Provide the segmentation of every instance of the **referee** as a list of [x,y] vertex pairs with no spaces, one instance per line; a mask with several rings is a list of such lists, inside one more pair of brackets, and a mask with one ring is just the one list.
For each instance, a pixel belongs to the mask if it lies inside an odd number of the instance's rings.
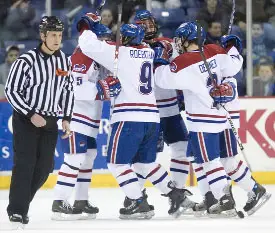
[[37,47],[23,54],[13,63],[7,81],[5,89],[6,96],[13,109],[13,139],[14,161],[7,212],[10,220],[14,225],[22,227],[29,222],[28,215],[29,205],[38,189],[44,184],[53,168],[54,164],[54,154],[57,141],[58,129],[57,122],[59,111],[62,110],[64,115],[62,125],[64,133],[63,139],[70,135],[70,123],[74,100],[73,88],[68,59],[63,52],[59,49],[61,44],[64,25],[56,16],[44,16],[39,24],[40,36],[42,43]]

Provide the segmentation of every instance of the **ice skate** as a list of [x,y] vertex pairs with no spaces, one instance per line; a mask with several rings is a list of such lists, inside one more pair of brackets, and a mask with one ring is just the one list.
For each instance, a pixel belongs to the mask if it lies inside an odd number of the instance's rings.
[[225,195],[220,198],[216,204],[212,205],[209,209],[208,213],[210,217],[217,218],[223,218],[223,217],[227,218],[239,216],[235,208],[235,202],[232,193],[231,189],[232,187],[231,185],[227,185],[224,189],[224,191]]
[[172,191],[166,195],[163,196],[168,196],[169,198],[170,207],[168,211],[168,214],[173,216],[176,218],[177,218],[184,213],[187,209],[192,208],[195,204],[194,202],[190,201],[191,200],[186,197],[192,195],[192,194],[189,190],[185,189],[178,189],[174,187],[170,187],[172,188]]
[[55,200],[52,205],[52,211],[53,213],[51,218],[52,220],[61,221],[70,221],[77,220],[81,219],[82,210],[74,210],[74,209],[67,201],[61,200]]
[[206,216],[209,211],[209,208],[218,202],[211,191],[209,191],[205,194],[204,199],[202,202],[198,203],[193,207],[194,215],[197,217],[201,217]]
[[140,219],[151,219],[154,215],[154,211],[152,210],[151,209],[145,197],[141,197],[141,198],[134,200],[136,199],[132,199],[128,198],[127,201],[127,207],[125,207],[120,209],[120,214],[119,218],[122,219],[129,219],[133,220]]
[[[125,208],[129,206],[130,204],[131,206],[131,199],[126,196],[124,200],[124,204],[123,202]],[[150,209],[150,213],[148,214],[152,215],[152,217],[155,215],[154,210],[154,206],[149,204]],[[143,198],[147,200],[148,196],[146,192],[146,189],[143,189],[142,194],[143,194]]]
[[96,217],[96,215],[99,211],[98,207],[94,207],[88,200],[76,200],[74,203],[73,209],[73,213],[79,213],[81,210],[82,214],[81,219],[85,220],[88,219],[95,219]]
[[248,192],[248,200],[246,204],[243,209],[248,215],[252,215],[253,214],[259,209],[270,199],[271,195],[272,194],[267,193],[265,188],[259,184],[257,183],[251,192]]

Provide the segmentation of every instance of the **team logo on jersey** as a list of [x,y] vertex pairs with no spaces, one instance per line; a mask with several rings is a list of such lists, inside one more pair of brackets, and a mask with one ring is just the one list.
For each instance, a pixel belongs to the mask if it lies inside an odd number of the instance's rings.
[[87,69],[85,64],[75,64],[73,67],[73,71],[76,72],[83,72]]
[[174,72],[177,70],[177,66],[175,62],[172,62],[170,65],[170,69],[173,73]]

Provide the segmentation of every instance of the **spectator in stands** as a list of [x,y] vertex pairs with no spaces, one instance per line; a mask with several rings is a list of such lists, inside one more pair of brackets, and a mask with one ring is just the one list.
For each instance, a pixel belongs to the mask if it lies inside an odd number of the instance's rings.
[[273,64],[265,63],[263,63],[258,65],[257,74],[259,76],[254,77],[253,80],[253,96],[274,96],[275,94],[275,85],[274,68]]
[[259,59],[261,56],[265,56],[269,54],[275,47],[275,38],[271,38],[266,36],[264,32],[264,28],[263,23],[258,22],[254,22],[252,26],[252,33],[253,53],[253,60],[255,64]]
[[9,72],[12,64],[19,56],[20,51],[18,47],[14,45],[13,46],[9,46],[6,51],[7,51],[5,61],[5,63],[1,64],[0,67],[0,99],[5,98],[4,90],[5,88],[5,84],[8,77]]
[[227,29],[230,16],[224,11],[221,8],[218,4],[218,0],[205,0],[206,4],[205,7],[201,8],[198,13],[197,15],[197,19],[201,21],[204,27],[207,28],[208,24],[212,21],[217,21],[221,22],[222,28],[223,26],[222,31],[226,31]]
[[275,0],[266,0],[265,7],[265,11],[267,15],[267,16],[269,19],[269,23],[273,24],[274,27],[275,25]]
[[113,14],[111,10],[112,9],[109,9],[105,8],[101,13],[101,23],[105,25],[112,30],[114,36],[114,38],[116,33],[117,27],[117,26],[118,25],[114,24]]
[[222,27],[221,22],[217,21],[210,21],[208,25],[208,30],[207,32],[205,44],[220,44],[220,40],[222,35]]
[[35,10],[30,4],[29,0],[12,0],[13,5],[9,8],[5,25],[7,32],[6,39],[9,40],[23,40],[32,39],[37,37],[37,33],[36,32],[31,26],[31,22],[35,17]]

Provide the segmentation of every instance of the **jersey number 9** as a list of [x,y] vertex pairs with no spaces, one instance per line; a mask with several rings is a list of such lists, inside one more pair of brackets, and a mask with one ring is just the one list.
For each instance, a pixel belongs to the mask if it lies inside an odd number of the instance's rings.
[[144,62],[141,67],[140,75],[140,79],[139,92],[144,95],[149,95],[152,91],[151,80],[152,82],[152,64],[149,62]]

